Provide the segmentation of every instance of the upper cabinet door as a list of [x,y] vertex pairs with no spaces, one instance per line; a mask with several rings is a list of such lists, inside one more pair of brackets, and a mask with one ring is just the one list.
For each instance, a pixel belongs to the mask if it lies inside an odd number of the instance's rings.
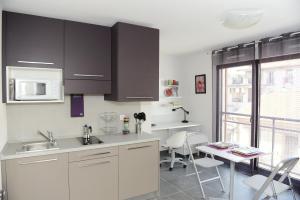
[[3,37],[4,65],[9,66],[37,67],[58,68],[63,68],[63,46],[64,42],[63,38],[64,28],[64,22],[60,20],[43,17],[7,12],[3,12]]
[[111,32],[109,27],[99,26],[100,25],[85,24],[77,22],[66,21],[65,26],[65,79],[73,79],[96,80],[111,80]]
[[114,72],[112,80],[112,94],[104,96],[106,100],[123,101],[153,101],[158,100],[159,96],[159,30],[151,28],[129,24],[123,23],[118,23],[112,27],[112,71]]

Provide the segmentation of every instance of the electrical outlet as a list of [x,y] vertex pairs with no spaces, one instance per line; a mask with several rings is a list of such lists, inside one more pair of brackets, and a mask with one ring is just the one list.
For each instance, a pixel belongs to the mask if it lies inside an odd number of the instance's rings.
[[129,116],[125,114],[121,114],[120,117],[120,121],[124,121],[124,117],[125,118]]

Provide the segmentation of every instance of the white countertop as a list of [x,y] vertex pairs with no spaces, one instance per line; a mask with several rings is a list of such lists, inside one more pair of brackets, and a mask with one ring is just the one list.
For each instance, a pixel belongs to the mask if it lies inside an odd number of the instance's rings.
[[171,129],[175,129],[184,128],[200,126],[200,124],[192,122],[185,123],[179,122],[172,122],[168,123],[160,123],[156,124],[156,126],[151,127],[151,130],[154,131],[166,130]]
[[124,135],[120,134],[116,135],[102,135],[97,137],[104,142],[100,144],[86,145],[82,145],[77,138],[57,139],[57,143],[60,149],[28,153],[16,153],[18,148],[19,149],[22,147],[23,143],[7,143],[2,151],[0,156],[0,160],[6,160],[11,159],[28,157],[46,155],[61,153],[65,153],[70,152],[86,150],[116,146],[132,144],[160,140],[158,137],[152,135],[147,133],[142,133],[140,136],[134,133],[130,133],[132,134]]

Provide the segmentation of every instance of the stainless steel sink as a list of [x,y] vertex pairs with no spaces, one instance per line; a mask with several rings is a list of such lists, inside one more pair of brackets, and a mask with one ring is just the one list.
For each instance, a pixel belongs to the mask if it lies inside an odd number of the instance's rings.
[[58,147],[57,143],[45,142],[35,142],[33,143],[29,143],[23,144],[21,148],[17,150],[17,153],[23,153],[38,152],[42,151],[55,150],[59,149],[59,145]]

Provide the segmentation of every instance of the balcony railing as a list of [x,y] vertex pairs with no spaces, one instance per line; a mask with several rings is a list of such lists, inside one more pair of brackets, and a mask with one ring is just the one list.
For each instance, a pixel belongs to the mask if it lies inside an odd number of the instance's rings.
[[[260,141],[267,143],[271,143],[271,158],[270,160],[262,158],[260,160],[260,164],[271,169],[274,167],[274,160],[278,161],[282,159],[282,156],[275,155],[274,152],[276,151],[275,148],[284,149],[288,148],[292,150],[297,152],[297,156],[299,156],[300,150],[300,120],[298,119],[285,118],[266,116],[260,116],[260,124],[259,128],[260,132],[260,137],[265,137],[266,140],[266,135],[271,132],[271,141]],[[228,123],[249,126],[249,132],[251,129],[251,115],[247,114],[239,113],[226,112],[222,112],[223,125]],[[278,134],[280,134],[284,137],[296,137],[298,141],[292,141],[295,143],[291,147],[287,146],[286,142],[282,141],[276,141],[276,134],[278,138]],[[300,164],[299,162],[293,171],[293,174],[300,178]],[[288,151],[284,153],[286,157],[291,156],[296,156],[294,155],[289,155]],[[227,130],[224,130],[226,135]],[[265,146],[261,148],[266,148]]]

